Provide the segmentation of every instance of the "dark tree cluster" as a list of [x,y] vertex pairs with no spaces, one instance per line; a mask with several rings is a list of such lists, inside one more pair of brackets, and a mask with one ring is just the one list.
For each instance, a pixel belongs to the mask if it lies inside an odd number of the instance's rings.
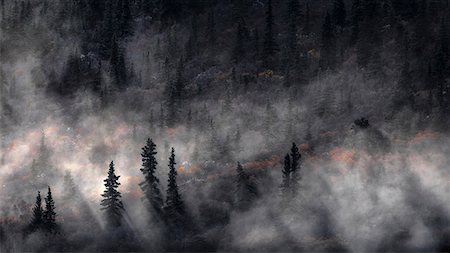
[[[166,250],[184,250],[201,245],[206,249],[210,247],[205,245],[199,237],[199,225],[185,204],[177,182],[177,165],[174,148],[171,149],[168,161],[168,178],[165,198],[160,190],[160,182],[158,177],[157,148],[152,139],[147,139],[146,145],[142,149],[141,155],[142,161],[141,171],[144,179],[139,185],[144,195],[142,200],[150,219],[148,223],[149,229],[162,231],[165,239],[161,242]],[[106,232],[111,234],[110,240],[115,240],[102,249],[111,251],[121,243],[131,249],[142,250],[130,227],[129,218],[119,190],[119,178],[113,160],[109,165],[109,169],[104,184],[105,188],[100,205],[106,222]],[[36,198],[36,202],[33,208],[32,219],[25,231],[28,234],[41,231],[46,234],[60,232],[60,226],[56,221],[57,214],[55,208],[55,203],[49,186],[48,191],[44,204],[39,191]],[[257,180],[237,162],[233,199],[233,204],[237,211],[245,212],[251,209],[260,195]],[[286,158],[287,164],[283,171],[283,194],[293,197],[299,180],[300,156],[297,146],[293,144],[290,155]],[[64,177],[64,198],[70,201],[81,200],[73,197],[78,194],[76,186],[69,172]]]
[[[142,149],[141,158],[142,156],[142,166],[141,171],[144,177],[144,181],[139,184],[145,196],[143,201],[151,218],[148,224],[153,224],[164,231],[168,241],[170,242],[166,247],[173,250],[180,250],[183,246],[181,242],[192,237],[195,230],[195,225],[190,215],[185,206],[177,184],[177,173],[174,148],[171,149],[168,166],[169,168],[167,189],[165,201],[163,201],[163,196],[160,189],[158,177],[156,175],[157,165],[156,156],[157,152],[155,143],[149,138],[146,144]],[[101,205],[105,213],[105,217],[111,229],[116,229],[124,226],[126,221],[126,213],[123,202],[121,200],[121,194],[117,189],[120,184],[118,180],[120,176],[116,176],[113,162],[111,162],[107,179],[105,179],[105,184],[106,190],[102,195],[103,199]]]
[[[58,75],[51,69],[47,70],[48,81],[47,89],[66,98],[84,90],[92,90],[99,98],[101,107],[107,107],[131,86],[165,83],[163,102],[166,108],[163,121],[167,127],[174,127],[187,121],[186,116],[191,109],[187,99],[204,99],[205,95],[211,93],[213,77],[203,83],[195,79],[199,76],[206,75],[212,68],[218,68],[224,73],[230,71],[227,81],[232,85],[213,86],[223,94],[238,95],[265,89],[264,82],[268,79],[275,83],[280,83],[298,93],[311,81],[325,73],[339,72],[344,63],[351,64],[368,78],[374,78],[382,87],[387,80],[396,79],[396,95],[392,97],[392,105],[396,108],[406,107],[428,115],[435,111],[446,115],[450,106],[448,83],[450,78],[449,29],[449,4],[444,0],[427,1],[373,0],[334,0],[327,4],[301,0],[291,0],[280,2],[268,0],[254,2],[238,0],[229,1],[169,0],[144,1],[140,0],[82,1],[67,1],[57,4],[46,1],[16,0],[2,5],[2,27],[14,34],[18,26],[26,27],[35,16],[46,15],[49,8],[57,8],[60,13],[51,19],[51,24],[64,24],[68,31],[58,26],[52,27],[52,31],[64,37],[69,33],[75,34],[81,38],[81,48],[68,56],[62,74]],[[142,70],[138,74],[134,69],[127,47],[137,28],[139,32],[154,29],[158,31],[158,43],[142,52],[149,62],[156,62],[161,73],[153,80],[142,80]],[[6,42],[1,52],[9,53],[8,46]],[[150,65],[139,69],[151,69]],[[428,96],[423,102],[424,92]],[[228,114],[235,112],[229,109]]]
[[300,175],[300,163],[301,155],[297,146],[295,143],[293,143],[290,152],[290,154],[286,154],[284,161],[284,166],[282,172],[283,177],[281,187],[282,193],[284,198],[290,198],[298,192],[299,188],[299,182],[301,178]]
[[51,188],[49,186],[47,196],[45,199],[45,208],[43,207],[40,192],[38,192],[35,205],[32,211],[32,219],[30,223],[25,230],[26,234],[31,233],[38,231],[42,231],[46,233],[56,233],[58,230],[58,225],[56,221],[55,203],[52,196]]

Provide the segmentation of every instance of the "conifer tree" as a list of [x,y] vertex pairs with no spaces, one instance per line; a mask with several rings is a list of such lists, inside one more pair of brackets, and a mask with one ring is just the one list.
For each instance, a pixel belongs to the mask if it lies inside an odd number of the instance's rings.
[[102,209],[105,213],[108,226],[112,227],[112,228],[121,226],[124,207],[121,198],[121,193],[117,189],[120,184],[118,181],[121,176],[116,176],[115,171],[113,160],[109,166],[108,177],[104,180],[105,192],[101,195],[103,198],[101,202]]
[[65,199],[71,199],[77,197],[78,193],[77,188],[73,179],[73,177],[70,171],[66,171],[64,177],[63,185],[64,187],[64,192],[63,194]]
[[182,200],[178,190],[178,186],[176,180],[177,176],[177,172],[175,166],[177,164],[175,160],[175,149],[171,147],[171,155],[170,153],[168,168],[169,166],[168,183],[166,201],[166,210],[170,212],[175,212],[180,214],[184,213],[184,204]]
[[46,231],[53,232],[55,231],[57,227],[56,220],[55,203],[52,196],[51,189],[52,188],[48,187],[48,193],[46,198],[45,199],[45,203],[46,203],[45,207],[45,211],[43,213],[43,224]]
[[286,155],[284,159],[284,166],[282,172],[282,182],[281,186],[282,194],[285,195],[289,195],[290,193],[290,188],[291,170],[291,162],[289,154],[286,154]]
[[157,166],[156,155],[157,153],[156,148],[156,144],[149,138],[146,144],[142,149],[141,158],[142,156],[142,168],[140,169],[144,176],[144,181],[140,183],[140,188],[144,193],[145,197],[148,202],[149,206],[151,212],[155,214],[160,218],[162,217],[163,199],[159,187],[159,180],[155,174]]
[[45,140],[45,136],[42,132],[42,134],[39,145],[37,157],[33,160],[31,167],[31,173],[34,179],[39,179],[42,181],[49,172],[51,171],[49,167],[50,167],[50,151],[46,144]]
[[166,201],[164,209],[169,228],[169,237],[176,240],[180,239],[186,236],[187,223],[185,207],[182,199],[178,189],[177,181],[177,172],[175,167],[176,163],[175,158],[175,151],[173,147],[170,154],[168,168],[169,166],[168,181],[168,185],[166,195]]
[[253,182],[251,181],[250,177],[244,170],[241,164],[238,161],[236,169],[237,174],[236,185],[236,187],[235,194],[236,192],[236,204],[239,209],[244,210],[248,209],[249,208],[252,201],[256,198],[258,194],[257,189]]
[[33,208],[33,214],[32,219],[28,227],[29,232],[33,232],[39,229],[41,229],[44,223],[43,215],[44,211],[42,205],[42,201],[41,196],[39,190],[36,199],[35,205]]
[[300,163],[301,155],[297,146],[294,142],[292,145],[290,156],[291,156],[291,165],[290,169],[291,173],[290,185],[292,190],[292,195],[293,193],[294,197],[298,190],[299,183],[300,177]]

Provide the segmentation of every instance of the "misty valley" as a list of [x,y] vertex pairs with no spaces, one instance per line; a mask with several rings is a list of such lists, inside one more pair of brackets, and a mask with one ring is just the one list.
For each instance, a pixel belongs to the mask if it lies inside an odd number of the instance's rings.
[[0,253],[7,252],[450,252],[450,4],[448,0],[67,0],[0,0]]

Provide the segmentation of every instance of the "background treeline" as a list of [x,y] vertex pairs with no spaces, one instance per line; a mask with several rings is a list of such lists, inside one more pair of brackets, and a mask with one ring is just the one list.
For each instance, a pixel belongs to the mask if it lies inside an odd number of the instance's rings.
[[[262,109],[268,100],[273,104],[292,100],[294,104],[305,95],[313,93],[318,104],[310,105],[315,116],[323,117],[337,110],[342,114],[352,114],[358,106],[356,97],[365,95],[363,89],[370,89],[366,83],[374,82],[378,93],[386,92],[387,119],[404,109],[420,112],[428,121],[431,114],[448,112],[449,48],[449,3],[444,0],[405,0],[305,1],[296,0],[282,1],[247,1],[243,0],[209,1],[158,0],[150,1],[126,0],[104,1],[19,1],[3,0],[2,5],[2,30],[5,36],[2,41],[2,58],[6,60],[18,50],[31,46],[46,61],[53,61],[52,46],[45,40],[34,41],[20,40],[43,32],[55,34],[62,40],[73,40],[72,48],[55,49],[61,51],[56,64],[49,64],[43,69],[42,86],[65,105],[70,105],[69,99],[82,90],[89,90],[98,96],[93,105],[101,108],[119,103],[127,108],[141,112],[143,107],[154,111],[147,114],[147,120],[160,122],[167,127],[203,122],[206,128],[213,117],[202,112],[202,103],[210,104],[210,99],[221,101],[219,111],[237,116],[241,113],[234,102],[239,103],[242,95]],[[338,75],[337,84],[359,82],[350,87],[341,87],[342,95],[333,95],[332,85],[319,88],[320,92],[311,92],[309,84],[330,76]],[[13,109],[8,106],[9,95],[14,95],[14,84],[4,79],[4,113],[13,120]],[[344,80],[355,71],[362,76],[360,81]],[[73,119],[81,110],[68,110]],[[373,114],[360,109],[359,113]],[[255,92],[261,95],[251,98]]]
[[[447,192],[448,164],[446,138],[449,101],[449,2],[445,0],[253,0],[200,1],[196,0],[81,0],[61,1],[39,0],[0,0],[0,145],[1,187],[0,251],[112,251],[164,250],[285,251],[444,251],[448,249],[449,226]],[[41,208],[35,194],[47,192],[48,186],[53,190],[56,219],[46,217],[53,205]],[[142,170],[138,171],[133,162],[147,136],[153,136],[159,150],[150,141],[142,151]],[[50,141],[16,142],[32,139],[41,128],[55,135]],[[285,157],[286,143],[298,143],[303,154],[294,147]],[[105,188],[102,213],[98,203],[94,201]],[[138,183],[131,176],[137,171],[144,177]],[[171,155],[171,144],[177,149],[177,161]],[[107,178],[105,165],[114,159]],[[300,169],[298,161],[307,161],[306,168]],[[426,166],[427,177],[416,166]],[[106,185],[96,194],[104,177]],[[19,147],[30,152],[13,153]],[[298,187],[297,195],[286,199]],[[132,186],[142,188],[137,193]]]

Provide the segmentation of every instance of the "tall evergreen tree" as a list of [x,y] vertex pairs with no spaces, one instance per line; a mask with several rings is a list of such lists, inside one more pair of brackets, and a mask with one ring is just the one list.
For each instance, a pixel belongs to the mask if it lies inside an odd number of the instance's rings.
[[170,211],[174,211],[178,213],[183,213],[184,211],[184,204],[182,200],[178,190],[178,186],[176,181],[177,175],[177,171],[175,167],[176,163],[175,158],[175,149],[171,147],[171,155],[170,153],[168,168],[169,166],[168,182],[166,202],[166,210]]
[[116,176],[115,171],[113,160],[109,166],[108,177],[104,180],[105,192],[101,195],[103,198],[101,202],[102,209],[105,213],[108,226],[112,227],[112,228],[121,226],[123,216],[124,206],[121,200],[121,193],[117,189],[120,184],[118,181],[121,176]]
[[182,239],[185,235],[187,227],[186,212],[184,204],[178,189],[177,181],[176,180],[177,176],[177,172],[175,167],[176,163],[175,158],[175,151],[172,147],[168,167],[169,167],[168,180],[168,185],[166,195],[166,201],[164,209],[169,228],[169,237],[176,240]]
[[71,171],[66,171],[64,177],[63,185],[64,187],[63,193],[64,197],[66,200],[71,199],[77,197],[78,193],[77,187],[76,187],[72,174],[69,172]]
[[33,179],[38,180],[40,180],[37,182],[42,182],[45,178],[47,174],[51,172],[50,163],[50,151],[45,141],[45,136],[43,132],[42,134],[39,145],[37,156],[33,161],[33,162],[31,166],[31,173],[33,177]]
[[291,170],[290,168],[291,174],[290,185],[293,193],[295,197],[296,192],[297,194],[299,184],[300,176],[300,163],[301,155],[297,146],[294,142],[292,145],[290,156],[291,156]]
[[267,0],[267,7],[265,21],[265,34],[264,38],[263,59],[263,64],[266,69],[272,69],[276,66],[274,66],[275,62],[275,55],[277,50],[277,46],[274,35],[274,24],[275,26],[274,19],[272,1],[273,0]]
[[289,154],[287,154],[284,159],[284,166],[282,172],[282,181],[281,188],[283,195],[289,194],[290,192],[290,188],[291,170],[291,160]]
[[45,211],[43,213],[43,223],[45,230],[50,231],[48,232],[53,232],[55,231],[57,227],[56,220],[55,203],[52,196],[51,189],[52,188],[48,187],[48,193],[46,198],[45,199],[45,203],[46,203],[45,207]]
[[28,227],[29,232],[33,232],[39,229],[41,229],[44,223],[43,215],[44,211],[42,207],[42,201],[41,196],[39,190],[36,199],[35,206],[34,206],[32,211],[33,213],[32,219]]
[[140,183],[140,188],[144,193],[145,197],[148,202],[149,206],[151,212],[158,216],[154,218],[161,218],[163,213],[162,211],[163,205],[163,200],[162,195],[159,188],[159,180],[155,174],[157,166],[156,155],[157,153],[156,148],[156,144],[149,138],[146,144],[142,149],[141,158],[142,156],[142,168],[140,169],[144,176],[144,181]]
[[241,164],[238,161],[236,169],[237,174],[236,185],[236,204],[239,209],[244,210],[248,209],[250,206],[253,200],[256,198],[258,194],[257,189],[253,182],[251,181],[250,177],[244,170]]

